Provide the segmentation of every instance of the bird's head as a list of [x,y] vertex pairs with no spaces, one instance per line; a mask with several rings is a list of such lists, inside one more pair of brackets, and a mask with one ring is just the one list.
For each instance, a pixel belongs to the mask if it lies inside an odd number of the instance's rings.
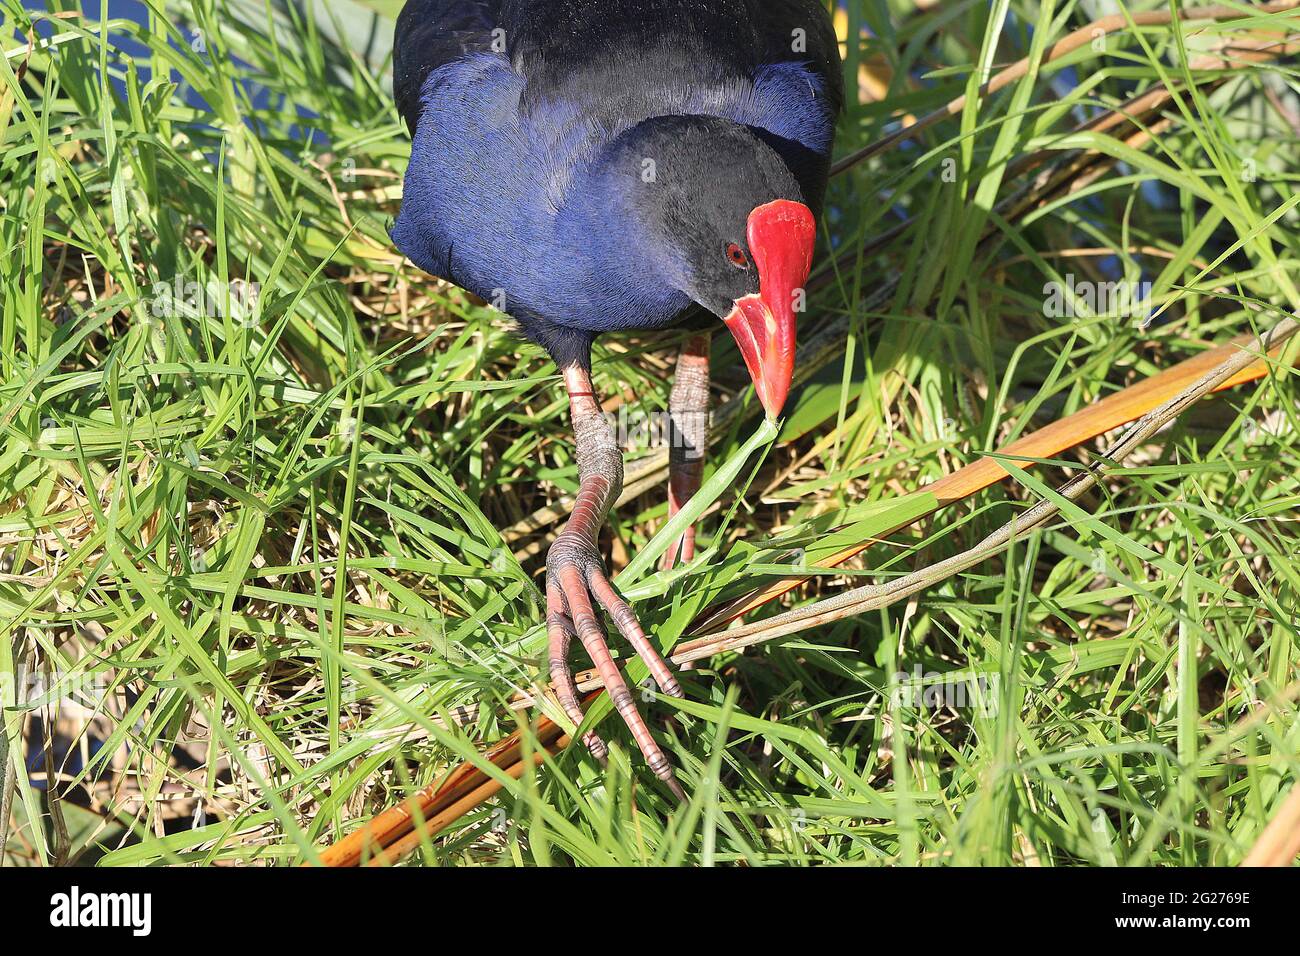
[[641,124],[611,159],[621,181],[628,226],[640,239],[642,265],[721,319],[733,335],[767,414],[775,418],[782,411],[791,386],[796,346],[796,319],[804,300],[816,236],[815,220],[794,178],[777,152],[748,127],[708,117],[667,117]]

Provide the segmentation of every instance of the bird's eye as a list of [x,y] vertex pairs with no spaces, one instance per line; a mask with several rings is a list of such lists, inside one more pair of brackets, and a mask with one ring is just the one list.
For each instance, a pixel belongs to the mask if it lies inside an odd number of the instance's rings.
[[750,265],[749,259],[745,251],[738,244],[733,242],[728,245],[726,251],[727,258],[735,267],[743,269],[748,269]]

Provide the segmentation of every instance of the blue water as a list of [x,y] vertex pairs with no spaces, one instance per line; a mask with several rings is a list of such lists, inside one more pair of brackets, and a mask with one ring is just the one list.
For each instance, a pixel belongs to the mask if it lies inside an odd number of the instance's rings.
[[[136,38],[129,28],[108,31],[110,84],[120,97],[125,93],[124,73],[128,66],[133,67],[142,86],[151,80],[153,73],[149,47]],[[84,0],[82,7],[88,20],[98,21],[105,12],[109,21],[125,21],[148,28],[149,8],[140,0]],[[282,95],[269,89],[257,79],[256,70],[237,58],[233,62],[246,75],[238,81],[242,93],[255,112],[283,108],[285,103]],[[169,37],[168,44],[174,49],[183,49],[182,44],[202,59],[207,56],[194,23],[187,15],[188,4],[171,3],[168,7],[177,36]],[[328,149],[328,137],[312,124],[316,114],[298,104],[290,104],[301,123],[280,131],[295,140],[310,140],[317,148]],[[56,21],[39,17],[39,13],[49,13],[54,5],[42,0],[24,0],[23,7],[34,13],[35,31],[39,36],[48,37],[60,29]],[[186,82],[179,72],[172,70],[169,79],[178,85],[178,94],[185,105],[200,112],[212,113],[211,105]],[[246,124],[260,135],[267,133],[254,120],[245,119]],[[97,51],[92,48],[89,52],[93,62],[97,62]]]
[[[147,23],[148,10],[145,4],[139,0],[109,0],[107,7],[108,18],[127,20],[143,25]],[[56,5],[34,0],[24,0],[23,7],[35,14],[37,36],[48,37],[58,31],[58,25],[52,19],[38,19],[40,13],[51,13]],[[110,35],[110,43],[129,57],[147,56],[148,48],[124,33],[114,30]],[[86,17],[92,20],[99,20],[104,6],[99,0],[86,0],[80,5]]]

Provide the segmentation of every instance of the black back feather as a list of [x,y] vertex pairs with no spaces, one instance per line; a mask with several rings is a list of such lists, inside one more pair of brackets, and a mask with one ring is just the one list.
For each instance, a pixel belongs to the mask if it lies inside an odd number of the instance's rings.
[[688,82],[703,71],[721,80],[733,75],[750,75],[761,65],[804,62],[821,81],[836,113],[844,97],[837,38],[821,0],[409,0],[396,22],[394,91],[399,110],[413,130],[419,119],[421,90],[433,70],[471,54],[499,52],[527,82],[526,96],[530,104],[577,92],[576,100],[598,103],[615,87],[629,85],[609,70],[650,48],[677,47],[694,61],[689,71],[667,61],[664,69]]

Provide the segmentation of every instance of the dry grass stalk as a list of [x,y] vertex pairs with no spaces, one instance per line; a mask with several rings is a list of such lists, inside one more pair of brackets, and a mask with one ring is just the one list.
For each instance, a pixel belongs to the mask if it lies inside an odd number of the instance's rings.
[[1300,855],[1300,785],[1295,785],[1277,814],[1265,829],[1250,852],[1242,863],[1243,867],[1290,867]]

